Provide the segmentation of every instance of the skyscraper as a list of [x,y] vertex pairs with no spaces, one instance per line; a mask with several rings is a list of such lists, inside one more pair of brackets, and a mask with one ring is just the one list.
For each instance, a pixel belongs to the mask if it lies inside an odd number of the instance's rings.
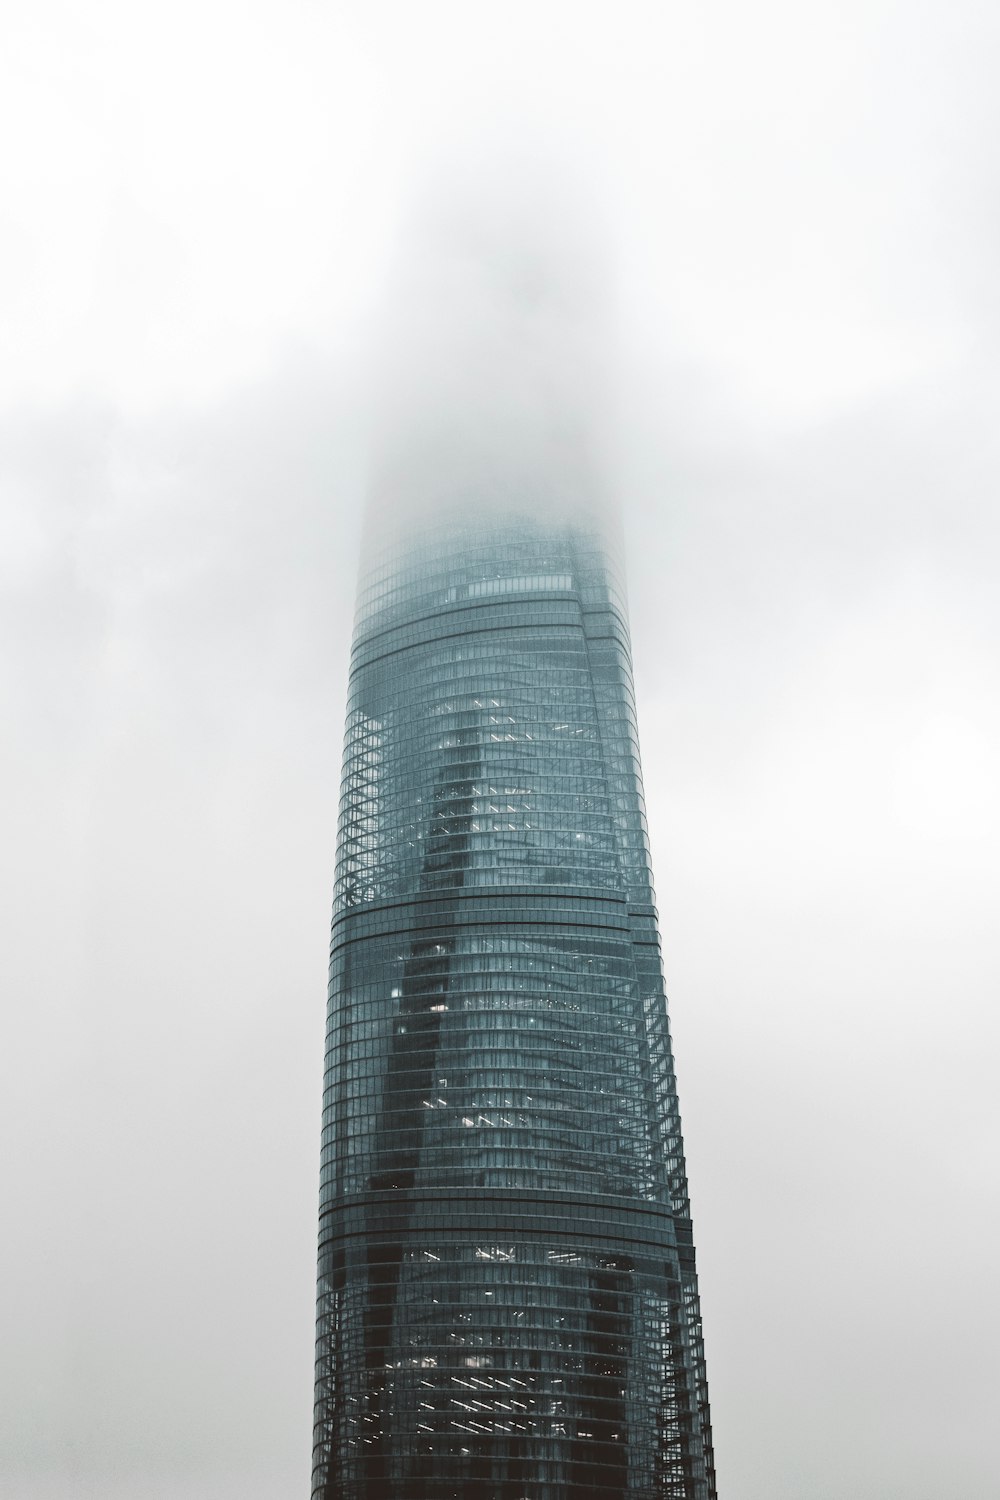
[[603,264],[562,173],[533,179],[521,161],[506,187],[476,159],[471,191],[447,191],[422,233],[409,236],[381,385],[349,685],[331,945],[322,1163],[313,1500],[714,1500],[715,1483],[694,1249],[644,816],[618,518],[608,502]]
[[643,808],[626,609],[614,530],[595,513],[522,492],[458,497],[423,509],[408,527],[371,525],[359,593],[350,682],[331,949],[320,1242],[314,1500],[654,1500],[711,1500],[715,1493],[708,1401],[689,1206]]

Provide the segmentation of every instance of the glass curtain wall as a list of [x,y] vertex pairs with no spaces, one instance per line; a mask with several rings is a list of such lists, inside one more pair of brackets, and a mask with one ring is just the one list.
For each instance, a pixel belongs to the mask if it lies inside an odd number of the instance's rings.
[[617,549],[596,522],[485,505],[471,511],[448,507],[387,542],[369,541],[359,594],[346,731],[331,949],[322,1168],[313,1500],[712,1500],[715,1494],[707,1389],[687,1187],[644,818],[627,621]]

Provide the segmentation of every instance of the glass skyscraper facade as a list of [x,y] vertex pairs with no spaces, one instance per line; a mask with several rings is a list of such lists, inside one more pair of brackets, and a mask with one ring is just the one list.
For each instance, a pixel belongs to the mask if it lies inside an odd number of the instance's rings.
[[644,815],[626,610],[615,530],[595,518],[497,499],[469,509],[447,505],[379,539],[373,522],[363,562],[350,679],[331,946],[321,1202],[313,1500],[710,1500],[716,1492],[692,1231]]

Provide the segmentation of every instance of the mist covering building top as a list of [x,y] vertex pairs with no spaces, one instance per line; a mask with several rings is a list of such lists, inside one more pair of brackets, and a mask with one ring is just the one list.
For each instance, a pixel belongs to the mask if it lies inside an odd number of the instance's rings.
[[684,1161],[644,817],[620,548],[602,474],[586,279],[550,249],[514,249],[472,216],[410,277],[409,338],[385,386],[387,414],[375,459],[352,654],[332,929],[321,1202],[314,1471],[314,1500],[589,1500],[618,1497],[711,1500],[715,1493],[707,1391]]

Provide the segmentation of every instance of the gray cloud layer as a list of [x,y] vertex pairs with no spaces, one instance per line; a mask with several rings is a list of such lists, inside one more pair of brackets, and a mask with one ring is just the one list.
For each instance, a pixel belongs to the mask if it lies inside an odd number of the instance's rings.
[[558,150],[595,167],[615,229],[614,477],[627,509],[640,722],[696,1217],[722,1492],[731,1500],[978,1500],[998,1487],[988,1417],[996,1406],[996,948],[1000,631],[994,577],[998,538],[995,22],[983,10],[848,5],[828,14],[720,5],[683,18],[650,6],[513,9],[499,27],[456,7],[206,9],[175,12],[168,28],[107,3],[82,20],[56,4],[21,22],[7,103],[19,124],[4,197],[9,366],[0,371],[4,737],[6,980],[11,1039],[0,1067],[7,1152],[3,1488],[29,1499],[186,1500],[304,1493],[308,1466],[314,1223],[326,944],[345,672],[373,389],[370,315],[408,183],[460,128],[494,162],[496,137],[563,139]]

